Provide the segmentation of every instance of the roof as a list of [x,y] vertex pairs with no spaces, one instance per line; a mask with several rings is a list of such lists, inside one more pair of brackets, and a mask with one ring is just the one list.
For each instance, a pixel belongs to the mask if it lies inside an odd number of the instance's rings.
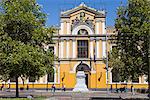
[[83,3],[80,4],[80,5],[72,9],[65,11],[61,12],[61,18],[65,18],[70,17],[70,14],[74,13],[81,10],[84,10],[92,13],[95,14],[96,19],[97,18],[101,17],[99,18],[104,17],[105,17],[105,11],[102,10],[102,11],[94,9],[94,8],[89,7]]

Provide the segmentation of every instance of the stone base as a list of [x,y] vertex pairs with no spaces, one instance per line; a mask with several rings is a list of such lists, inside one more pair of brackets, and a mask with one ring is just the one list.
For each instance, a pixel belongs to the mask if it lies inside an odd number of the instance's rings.
[[77,82],[74,89],[72,90],[75,92],[88,92],[89,91],[85,83],[85,76],[86,78],[84,71],[78,71],[76,76],[77,78]]

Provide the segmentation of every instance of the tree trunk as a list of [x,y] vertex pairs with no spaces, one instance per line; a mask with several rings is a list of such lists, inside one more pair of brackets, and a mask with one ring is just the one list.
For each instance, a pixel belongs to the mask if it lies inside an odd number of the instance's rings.
[[18,76],[16,76],[16,98],[20,97],[19,96],[19,92],[18,85]]

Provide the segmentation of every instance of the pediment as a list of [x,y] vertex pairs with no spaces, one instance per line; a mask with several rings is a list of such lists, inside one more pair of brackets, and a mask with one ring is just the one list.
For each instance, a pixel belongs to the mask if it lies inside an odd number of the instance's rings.
[[72,15],[74,13],[81,11],[83,11],[91,13],[95,15],[95,17],[102,18],[100,17],[105,17],[105,11],[100,11],[93,8],[87,6],[83,3],[78,6],[72,9],[62,12],[61,13],[61,18],[69,18],[71,14]]

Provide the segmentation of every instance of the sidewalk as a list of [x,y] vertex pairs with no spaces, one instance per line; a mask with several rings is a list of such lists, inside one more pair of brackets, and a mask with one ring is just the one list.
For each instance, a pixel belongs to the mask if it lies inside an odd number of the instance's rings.
[[[110,99],[114,98],[119,100],[120,98],[120,100],[125,99],[131,99],[131,98],[135,100],[137,99],[144,100],[148,100],[147,94],[145,94],[135,93],[134,96],[131,92],[123,93],[108,93],[105,91],[94,91],[84,92],[80,92],[64,91],[66,92],[59,90],[54,93],[49,90],[50,91],[42,90],[24,90],[19,92],[20,97],[26,97],[30,95],[33,95],[33,97],[44,97],[48,98],[45,100],[88,100],[92,98],[94,99],[92,100],[98,100],[99,97],[99,100],[103,100],[107,98],[107,99],[108,100],[108,98]],[[0,97],[15,97],[15,90],[9,92],[5,91],[0,91]]]

